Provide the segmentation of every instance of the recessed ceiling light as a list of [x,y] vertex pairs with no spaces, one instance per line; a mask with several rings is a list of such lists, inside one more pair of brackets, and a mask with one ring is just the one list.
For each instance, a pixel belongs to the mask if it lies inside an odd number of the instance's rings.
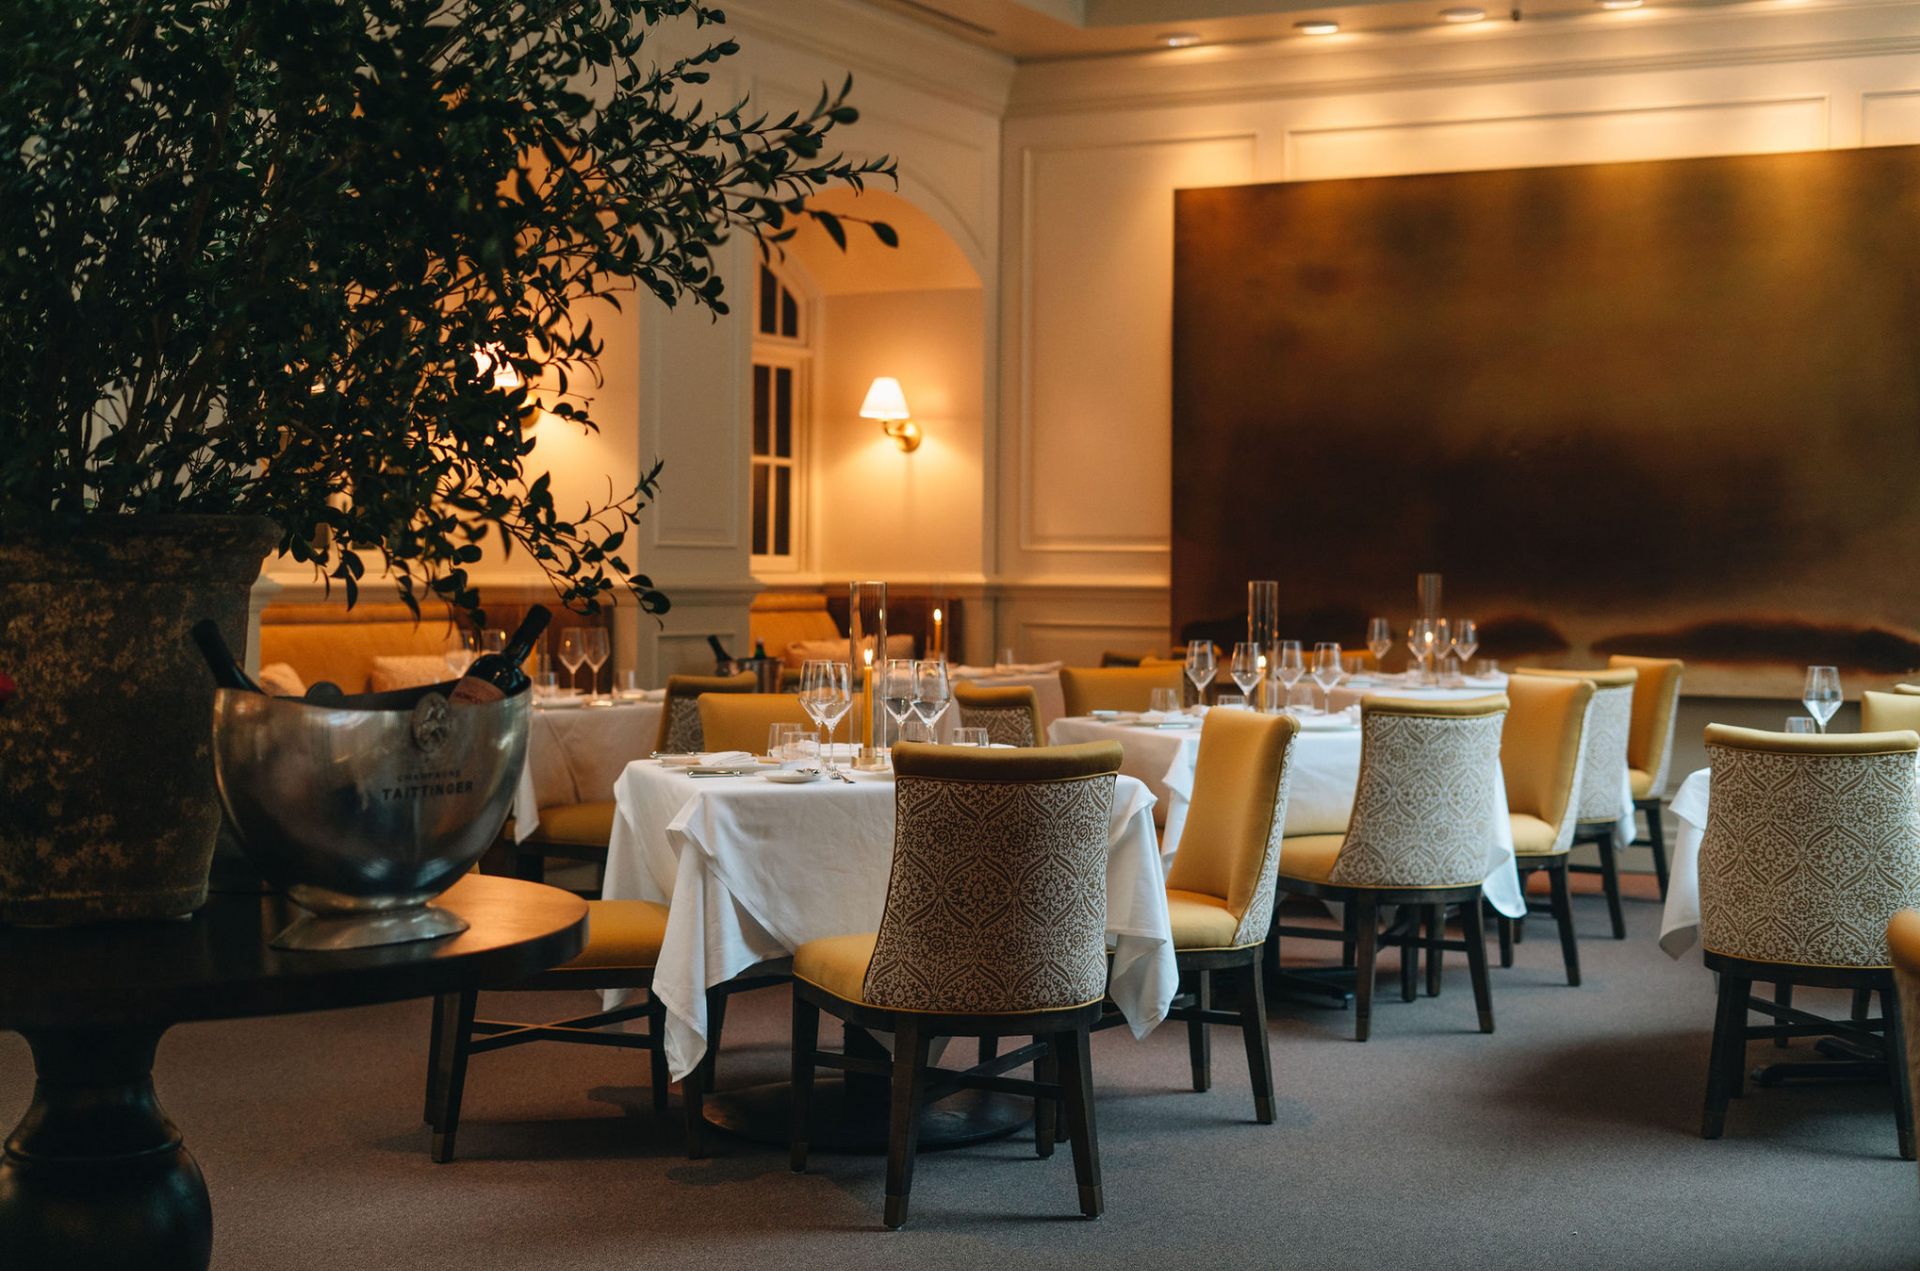
[[1338,32],[1340,28],[1337,22],[1325,19],[1312,19],[1295,23],[1295,28],[1302,33],[1310,35],[1330,35]]
[[1487,16],[1486,9],[1474,7],[1456,7],[1440,10],[1440,15],[1447,23],[1468,23],[1481,21]]
[[1170,48],[1179,48],[1192,46],[1201,42],[1201,36],[1191,32],[1171,32],[1162,34],[1156,37],[1158,42]]
[[1599,7],[1609,10],[1623,10],[1641,7],[1643,0],[1599,0]]

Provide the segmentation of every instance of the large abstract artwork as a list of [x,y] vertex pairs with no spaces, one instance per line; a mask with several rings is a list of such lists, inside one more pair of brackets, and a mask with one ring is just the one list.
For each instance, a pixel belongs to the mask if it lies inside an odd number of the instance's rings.
[[1175,632],[1232,639],[1243,621],[1247,579],[1280,580],[1284,634],[1358,644],[1370,614],[1410,619],[1418,571],[1444,572],[1447,611],[1480,621],[1487,652],[1506,660],[1594,666],[1612,652],[1685,657],[1688,693],[1795,697],[1805,664],[1838,664],[1850,690],[1893,683],[1920,665],[1920,146],[1217,188],[1176,194],[1172,595]]

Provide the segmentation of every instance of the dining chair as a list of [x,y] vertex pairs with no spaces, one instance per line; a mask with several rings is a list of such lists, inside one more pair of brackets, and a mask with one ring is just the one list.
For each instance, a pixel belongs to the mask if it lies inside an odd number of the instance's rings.
[[1095,710],[1146,711],[1151,707],[1151,694],[1154,689],[1181,690],[1185,682],[1183,664],[1168,661],[1144,664],[1133,668],[1062,668],[1059,673],[1066,717],[1086,716]]
[[952,694],[961,727],[986,729],[990,743],[1033,748],[1046,744],[1037,692],[1030,686],[982,687],[970,681],[959,681],[953,685]]
[[1615,845],[1623,782],[1630,783],[1628,757],[1634,689],[1639,673],[1633,668],[1570,670],[1520,667],[1515,674],[1585,679],[1595,686],[1585,722],[1581,785],[1575,797],[1576,826],[1571,844],[1592,843],[1599,857],[1596,865],[1568,863],[1568,872],[1601,875],[1614,939],[1626,938]]
[[[612,799],[570,804],[549,805],[538,810],[539,821],[534,830],[523,841],[514,839],[515,820],[509,819],[503,828],[500,840],[508,846],[515,877],[538,883],[546,882],[546,862],[553,859],[592,863],[604,870],[617,806]],[[591,900],[598,895],[598,886],[578,893]]]
[[[1472,699],[1430,700],[1368,695],[1361,700],[1362,738],[1361,763],[1350,822],[1345,833],[1291,835],[1282,841],[1276,879],[1277,890],[1345,904],[1350,917],[1345,931],[1274,924],[1275,954],[1281,937],[1339,940],[1355,949],[1355,1040],[1368,1040],[1381,907],[1397,905],[1424,919],[1428,930],[1424,946],[1415,930],[1400,940],[1403,1000],[1414,1001],[1417,959],[1422,946],[1429,952],[1429,992],[1435,991],[1441,951],[1461,951],[1467,954],[1481,1032],[1494,1030],[1480,902],[1495,812],[1502,729],[1509,699],[1497,694]],[[1463,941],[1445,941],[1445,912],[1458,905]]]
[[1899,694],[1920,695],[1920,685],[1902,683],[1894,685],[1894,691]]
[[[1207,716],[1201,732],[1187,823],[1166,882],[1168,907],[1182,991],[1166,1018],[1187,1024],[1193,1088],[1204,1093],[1211,1085],[1211,1025],[1238,1025],[1245,1043],[1257,1122],[1270,1125],[1276,1118],[1261,953],[1271,925],[1298,721],[1289,715],[1216,710]],[[1230,976],[1235,1011],[1213,1009],[1214,973]],[[1119,1022],[1118,1012],[1110,1011],[1102,1027]]]
[[1894,1081],[1905,1081],[1909,1106],[1920,1100],[1920,910],[1902,909],[1890,919],[1887,929],[1887,940],[1892,964],[1905,1050],[1904,1070],[1889,1074]]
[[1861,696],[1861,732],[1881,732],[1908,729],[1920,730],[1920,695],[1901,692],[1889,693],[1865,690]]
[[[906,1221],[922,1108],[963,1089],[986,1089],[1065,1104],[1082,1215],[1098,1218],[1104,1208],[1093,1107],[1088,1030],[1101,1018],[1106,982],[1106,877],[1110,817],[1122,748],[1111,742],[1046,748],[997,750],[902,743],[894,748],[896,823],[893,865],[878,931],[806,941],[794,953],[792,1169],[804,1173],[808,1157],[808,1108],[817,1066],[892,1080],[886,1188],[884,1225],[897,1229]],[[934,1037],[1000,1037],[1031,1036],[1032,1043],[963,1071],[929,1066]],[[822,1010],[851,1026],[894,1034],[892,1062],[816,1049]],[[1035,1080],[1011,1079],[1001,1074],[1035,1063]],[[1051,1136],[1036,1134],[1039,1153],[1051,1154]]]
[[1137,667],[1149,659],[1158,660],[1158,649],[1150,649],[1142,652],[1129,652],[1108,650],[1101,653],[1100,668],[1124,668]]
[[669,675],[667,682],[664,701],[654,748],[657,753],[689,754],[722,748],[707,746],[698,701],[705,694],[750,694],[756,691],[757,679],[752,671],[732,676]]
[[[1920,906],[1920,778],[1915,777],[1920,734],[1911,730],[1817,735],[1775,733],[1714,724],[1704,732],[1712,774],[1712,795],[1698,857],[1701,942],[1706,966],[1720,976],[1701,1137],[1721,1137],[1729,1099],[1744,1092],[1747,1044],[1752,1040],[1810,1036],[1832,1039],[1860,1062],[1779,1064],[1762,1072],[1764,1085],[1805,1078],[1820,1081],[1852,1076],[1891,1081],[1900,1155],[1915,1159],[1906,1043],[1888,928],[1898,911]],[[1802,985],[1879,993],[1880,1019],[1835,1021],[1791,1006],[1791,988]],[[1776,985],[1772,1002],[1752,995],[1754,982]],[[1753,1010],[1777,1022],[1757,1027],[1747,1024]]]
[[1660,896],[1664,899],[1668,891],[1669,867],[1665,844],[1661,804],[1674,751],[1673,742],[1684,664],[1681,660],[1617,655],[1608,658],[1609,668],[1630,668],[1637,671],[1629,746],[1629,777],[1635,808],[1647,818],[1647,839],[1633,844],[1649,846],[1653,855]]
[[[1515,675],[1508,678],[1507,693],[1511,703],[1501,740],[1501,756],[1515,856],[1524,896],[1530,875],[1543,870],[1549,874],[1551,911],[1558,929],[1568,985],[1579,986],[1581,978],[1568,881],[1568,859],[1577,825],[1577,792],[1582,789],[1586,752],[1585,736],[1589,707],[1596,690],[1590,679]],[[1520,920],[1501,915],[1498,920],[1502,967],[1513,966],[1513,947],[1523,933]]]
[[[651,990],[668,916],[667,906],[639,900],[589,900],[587,947],[571,961],[528,978],[507,982],[485,982],[435,998],[431,1027],[425,1119],[432,1131],[431,1160],[445,1164],[454,1158],[469,1061],[473,1056],[532,1042],[553,1041],[649,1051],[652,1106],[656,1114],[667,1110],[669,1078],[664,1047],[664,1007]],[[602,990],[644,990],[645,1001],[550,1023],[522,1023],[476,1018],[478,992]],[[784,961],[762,965],[708,990],[708,1051],[698,1068],[681,1082],[688,1158],[697,1160],[703,1153],[703,1091],[713,1087],[726,998],[736,992],[781,983],[787,979]],[[624,1032],[620,1025],[642,1017],[648,1022],[645,1033]]]
[[[757,754],[765,751],[771,726],[776,723],[790,723],[812,728],[818,727],[807,714],[795,693],[746,693],[704,694],[698,702],[707,752],[740,751]],[[857,726],[864,695],[855,692],[848,712],[839,722],[834,741],[844,744]],[[820,729],[822,742],[826,740],[825,729]]]

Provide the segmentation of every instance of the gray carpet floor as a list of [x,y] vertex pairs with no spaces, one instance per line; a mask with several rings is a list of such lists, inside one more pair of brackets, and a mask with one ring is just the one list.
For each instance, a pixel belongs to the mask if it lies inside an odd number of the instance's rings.
[[[1586,985],[1566,988],[1549,924],[1535,925],[1513,969],[1493,971],[1498,1032],[1477,1034],[1463,957],[1450,957],[1442,997],[1401,1004],[1392,956],[1385,957],[1372,1041],[1355,1044],[1348,1013],[1280,1000],[1270,1010],[1280,1123],[1256,1126],[1237,1037],[1217,1030],[1214,1090],[1190,1092],[1183,1030],[1165,1027],[1140,1043],[1118,1029],[1094,1039],[1098,1124],[1109,1213],[1098,1223],[1078,1219],[1069,1153],[1036,1160],[1030,1135],[921,1157],[907,1230],[881,1229],[882,1159],[816,1154],[808,1175],[790,1174],[784,1150],[714,1137],[712,1159],[684,1160],[677,1095],[667,1117],[651,1114],[644,1055],[583,1047],[532,1045],[474,1061],[457,1162],[430,1164],[421,1116],[427,1004],[176,1027],[163,1043],[155,1080],[210,1180],[219,1268],[567,1268],[1178,1266],[1239,1267],[1890,1268],[1920,1266],[1920,1174],[1898,1159],[1885,1087],[1749,1088],[1717,1143],[1697,1137],[1713,1005],[1711,978],[1695,958],[1675,964],[1655,947],[1659,908],[1650,898],[1629,902],[1630,939],[1610,941],[1598,897],[1577,898]],[[734,999],[721,1085],[776,1079],[786,1068],[787,998],[775,989]],[[32,1076],[24,1043],[0,1033],[0,1122],[11,1124],[26,1104]],[[585,995],[498,995],[481,1009],[510,1018],[555,1018],[591,1003]],[[1844,1013],[1844,998],[1802,990],[1798,1005]],[[1811,1055],[1802,1042],[1786,1053],[1755,1045],[1750,1062]]]

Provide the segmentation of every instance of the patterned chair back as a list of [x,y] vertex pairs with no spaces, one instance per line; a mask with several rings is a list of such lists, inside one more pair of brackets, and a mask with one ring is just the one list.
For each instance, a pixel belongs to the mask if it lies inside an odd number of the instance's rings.
[[959,681],[952,688],[961,727],[986,729],[991,743],[1027,748],[1042,746],[1045,742],[1037,693],[1031,686],[981,687],[969,681]]
[[1708,820],[1698,857],[1702,947],[1711,952],[1750,960],[1842,967],[1888,966],[1887,925],[1898,910],[1920,906],[1920,738],[1914,731],[1803,736],[1710,724],[1705,734],[1712,775]]
[[1611,822],[1619,819],[1622,787],[1626,779],[1633,703],[1638,673],[1633,667],[1602,670],[1569,670],[1517,667],[1516,674],[1584,679],[1596,686],[1585,720],[1581,783],[1574,800],[1575,819],[1580,822]]
[[1182,663],[1170,662],[1149,662],[1133,668],[1061,668],[1060,677],[1066,716],[1084,716],[1097,709],[1124,711],[1144,711],[1150,708],[1152,690],[1158,688],[1181,690],[1186,681]]
[[1106,991],[1106,871],[1114,790],[1123,752],[1116,742],[1022,750],[995,750],[902,743],[893,748],[896,792],[896,837],[885,907],[862,989],[866,1003],[898,1009],[962,1013],[994,1013],[1067,1008],[1100,1000]]
[[1510,677],[1506,692],[1511,706],[1502,731],[1501,763],[1510,814],[1532,816],[1555,829],[1552,853],[1568,850],[1576,828],[1574,796],[1583,786],[1586,749],[1584,739],[1588,709],[1596,690],[1591,680],[1517,675]]
[[1473,699],[1431,701],[1368,695],[1362,699],[1362,757],[1351,822],[1328,880],[1336,885],[1423,887],[1465,886],[1483,881],[1491,837],[1495,833],[1496,793],[1503,722],[1509,706],[1507,696],[1497,694]]
[[[703,694],[698,703],[705,743],[702,749],[710,752],[740,750],[758,754],[765,751],[771,726],[776,723],[792,723],[812,728],[817,727],[804,710],[797,695],[789,693],[728,692]],[[850,726],[856,730],[864,697],[854,692],[850,709],[836,727],[834,741],[841,745],[849,742]],[[827,741],[825,729],[820,729],[822,744]]]
[[1609,668],[1634,669],[1639,673],[1635,686],[1628,761],[1631,766],[1649,774],[1651,778],[1650,792],[1656,796],[1665,789],[1670,772],[1678,701],[1685,664],[1681,660],[1615,655],[1608,658]]
[[1264,715],[1242,710],[1213,710],[1202,727],[1189,814],[1167,882],[1168,889],[1219,897],[1240,920],[1232,943],[1234,948],[1264,940],[1270,924],[1275,896],[1275,881],[1284,830],[1298,720],[1283,714]]
[[751,671],[730,677],[674,675],[668,677],[655,750],[662,753],[698,753],[706,749],[698,701],[701,695],[709,693],[753,693],[757,679]]
[[1861,695],[1861,732],[1882,732],[1909,729],[1920,731],[1920,695],[1902,692],[1890,693],[1867,691]]

